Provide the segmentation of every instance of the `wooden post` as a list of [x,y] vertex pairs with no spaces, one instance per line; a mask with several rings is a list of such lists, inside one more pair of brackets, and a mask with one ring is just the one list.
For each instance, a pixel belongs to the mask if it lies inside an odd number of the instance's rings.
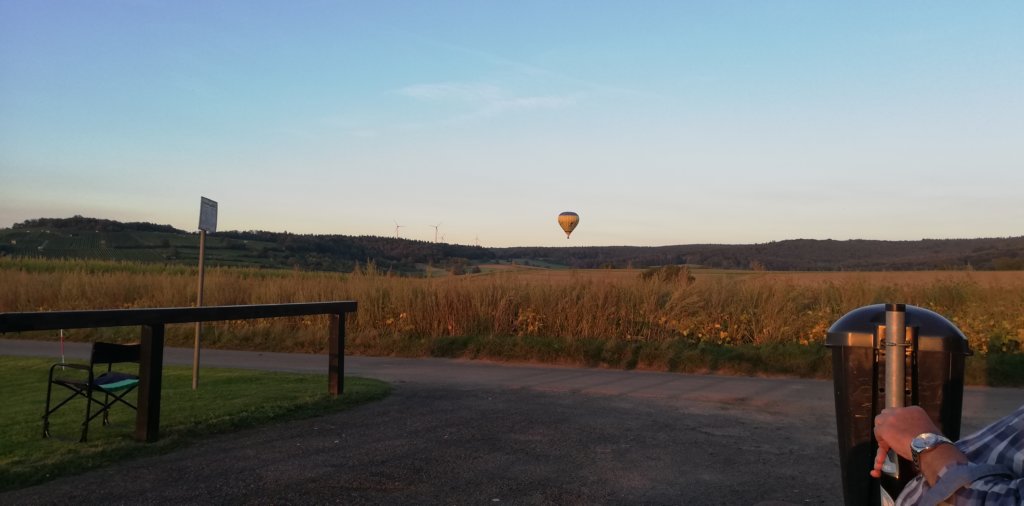
[[[198,266],[199,273],[197,294],[197,307],[202,307],[203,303],[204,281],[204,263],[206,230],[200,230],[200,242]],[[193,390],[198,390],[200,354],[200,339],[202,326],[202,322],[195,322],[195,329],[193,363],[192,386]]]
[[159,437],[160,407],[161,393],[164,338],[164,324],[144,325],[142,329],[140,357],[138,399],[135,440],[154,443]]
[[328,338],[329,344],[329,392],[332,396],[337,397],[343,393],[344,361],[345,331],[345,314],[330,314],[329,334]]

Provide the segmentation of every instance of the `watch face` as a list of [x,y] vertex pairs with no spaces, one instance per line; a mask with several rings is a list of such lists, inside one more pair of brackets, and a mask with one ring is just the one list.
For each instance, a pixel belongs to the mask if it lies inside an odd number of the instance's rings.
[[952,444],[952,441],[939,434],[931,433],[922,433],[911,440],[910,446],[913,462],[916,468],[919,466],[919,455],[930,450],[938,445],[947,443]]
[[912,440],[912,447],[918,451],[925,449],[935,444],[938,440],[938,435],[931,433],[926,433],[919,435]]
[[953,442],[940,434],[932,433],[924,433],[915,437],[911,442],[911,450],[915,453],[926,451],[938,445],[948,443],[953,445]]

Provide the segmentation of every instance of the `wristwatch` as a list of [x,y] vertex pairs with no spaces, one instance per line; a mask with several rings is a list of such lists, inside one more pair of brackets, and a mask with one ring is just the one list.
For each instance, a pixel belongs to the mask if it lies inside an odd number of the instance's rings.
[[910,448],[915,468],[920,469],[919,455],[932,450],[938,446],[944,444],[954,444],[951,440],[940,434],[932,433],[922,433],[911,440]]

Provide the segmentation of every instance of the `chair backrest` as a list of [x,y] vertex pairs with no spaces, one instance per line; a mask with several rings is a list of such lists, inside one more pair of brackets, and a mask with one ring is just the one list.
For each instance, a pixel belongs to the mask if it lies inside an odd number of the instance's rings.
[[91,361],[92,364],[109,364],[129,362],[140,362],[140,356],[141,344],[121,344],[98,342],[93,343]]

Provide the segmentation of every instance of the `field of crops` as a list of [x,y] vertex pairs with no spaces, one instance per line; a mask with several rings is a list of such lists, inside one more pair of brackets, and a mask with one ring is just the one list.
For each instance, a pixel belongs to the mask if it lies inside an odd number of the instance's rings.
[[[1024,272],[941,271],[937,272],[820,273],[678,270],[645,274],[639,270],[557,270],[486,265],[478,275],[413,278],[390,276],[370,268],[349,274],[233,268],[208,269],[204,302],[209,305],[357,300],[360,308],[349,320],[348,351],[359,354],[463,357],[699,372],[710,371],[827,376],[830,370],[823,342],[827,328],[847,311],[872,303],[897,302],[927,307],[951,319],[971,341],[974,383],[1020,384],[1024,362]],[[196,298],[195,268],[124,262],[0,258],[0,312],[75,309],[190,306]],[[275,351],[324,352],[325,320],[315,317],[222,323],[207,327],[204,344],[213,347]],[[134,339],[137,329],[70,330],[71,339]],[[169,327],[169,344],[189,345],[193,337],[191,325]]]

